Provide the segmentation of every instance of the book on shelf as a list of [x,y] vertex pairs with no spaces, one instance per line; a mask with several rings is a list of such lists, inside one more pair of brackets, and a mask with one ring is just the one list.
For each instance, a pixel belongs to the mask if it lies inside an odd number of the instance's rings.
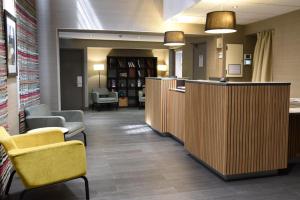
[[126,63],[125,59],[118,59],[119,67],[122,68],[126,68],[127,66],[126,67]]
[[108,66],[116,66],[112,68],[108,68],[107,73],[107,84],[109,89],[117,91],[120,97],[124,97],[130,99],[129,106],[138,106],[138,91],[142,89],[145,84],[145,77],[149,76],[156,77],[156,72],[157,58],[153,57],[134,57],[127,56],[129,57],[108,56],[107,63]]
[[142,84],[140,79],[138,79],[137,82],[137,86],[140,87],[141,87]]
[[127,78],[127,72],[123,72],[119,73],[119,75],[120,77]]
[[133,68],[129,68],[129,77],[131,78],[135,78],[136,76],[136,72],[135,68],[131,67]]

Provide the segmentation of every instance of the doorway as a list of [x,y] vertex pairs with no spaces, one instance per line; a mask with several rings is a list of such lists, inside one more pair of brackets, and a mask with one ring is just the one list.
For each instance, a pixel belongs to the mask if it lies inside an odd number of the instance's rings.
[[84,108],[84,53],[84,49],[60,49],[60,72],[61,94],[61,110],[69,110],[78,109],[83,110]]
[[196,79],[200,79],[202,80],[206,79],[206,43],[199,43],[197,44],[193,44],[193,79],[198,80]]

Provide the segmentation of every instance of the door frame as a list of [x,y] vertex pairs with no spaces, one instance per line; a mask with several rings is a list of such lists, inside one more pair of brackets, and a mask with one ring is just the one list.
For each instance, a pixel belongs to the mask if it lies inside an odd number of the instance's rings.
[[61,83],[61,55],[60,51],[63,50],[76,50],[81,51],[83,57],[82,70],[82,84],[83,82],[82,89],[82,106],[82,110],[87,110],[86,101],[87,103],[86,99],[87,95],[86,96],[87,88],[87,52],[86,48],[59,48],[59,83],[60,81],[59,88],[60,97],[59,98],[60,102],[60,106],[59,110],[61,110],[62,104],[61,105],[62,99],[62,93],[61,88],[62,90]]

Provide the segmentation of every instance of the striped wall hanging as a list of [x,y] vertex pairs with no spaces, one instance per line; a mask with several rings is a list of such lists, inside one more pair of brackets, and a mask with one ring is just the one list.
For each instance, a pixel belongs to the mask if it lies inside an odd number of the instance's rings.
[[[20,132],[25,132],[24,108],[39,103],[40,99],[39,72],[38,57],[37,34],[37,24],[35,0],[16,0],[15,4],[16,8],[17,30],[17,63],[19,70],[19,75],[20,115]],[[0,0],[0,126],[4,126],[5,128],[9,128],[7,125],[8,110],[7,103],[8,99],[7,92],[7,79],[6,56],[4,22],[3,0]],[[0,145],[0,200],[4,193],[12,167],[7,155],[2,145]]]
[[[0,54],[0,126],[2,126],[6,128],[7,129],[8,128],[7,123],[8,111],[7,104],[8,100],[7,85],[7,77],[6,56],[5,38],[4,23],[4,13],[2,7],[3,9],[3,0],[0,0]],[[6,153],[5,153],[4,149],[2,145],[0,145],[0,200],[2,196],[3,197],[6,186],[8,181],[11,170],[11,164]]]
[[17,27],[17,56],[19,72],[20,108],[19,118],[20,122],[20,126],[19,128],[21,133],[26,130],[25,124],[24,113],[24,108],[40,103],[40,95],[39,72],[38,54],[37,33],[37,29],[36,6],[34,0],[16,0]]

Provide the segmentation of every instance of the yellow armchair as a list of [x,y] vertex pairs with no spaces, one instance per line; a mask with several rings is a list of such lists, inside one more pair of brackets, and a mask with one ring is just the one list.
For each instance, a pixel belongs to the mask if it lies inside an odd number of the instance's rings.
[[20,200],[28,190],[44,186],[63,182],[74,179],[81,178],[85,181],[86,199],[89,199],[89,190],[88,181],[86,177],[86,153],[84,144],[80,141],[71,141],[65,142],[63,131],[59,128],[42,128],[28,132],[28,133],[20,135],[10,136],[3,127],[0,127],[0,142],[4,147],[13,165],[15,170],[12,174],[9,180],[8,186],[5,193],[8,194],[12,179],[15,172],[19,175],[26,189],[22,192]]

